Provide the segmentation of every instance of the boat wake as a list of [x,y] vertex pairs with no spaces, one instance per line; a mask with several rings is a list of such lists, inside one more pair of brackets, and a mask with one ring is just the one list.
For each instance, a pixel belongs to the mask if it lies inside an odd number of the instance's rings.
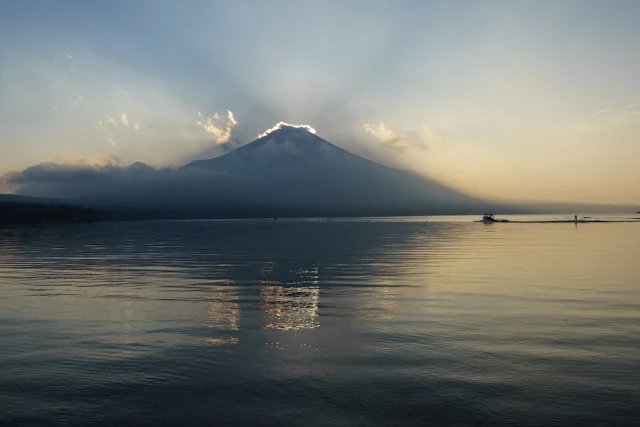
[[577,220],[569,219],[539,220],[520,220],[498,219],[493,219],[492,221],[488,222],[484,219],[475,221],[473,222],[487,223],[506,223],[529,224],[553,224],[555,223],[560,224],[564,223],[571,224],[598,223],[623,223],[640,222],[640,218],[630,218],[606,220],[596,219],[585,218]]

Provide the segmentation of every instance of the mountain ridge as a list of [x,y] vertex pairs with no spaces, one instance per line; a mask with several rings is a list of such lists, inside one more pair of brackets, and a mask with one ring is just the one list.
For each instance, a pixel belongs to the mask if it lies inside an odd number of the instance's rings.
[[139,161],[127,167],[85,170],[50,170],[44,165],[28,169],[20,178],[26,195],[49,195],[91,206],[132,208],[137,212],[152,212],[163,217],[262,217],[285,216],[381,216],[478,213],[487,210],[500,211],[500,205],[478,199],[421,176],[371,161],[341,148],[304,129],[283,127],[221,156],[210,159],[196,160],[176,169],[155,169]]
[[[433,209],[433,204],[449,203],[458,209],[483,204],[480,200],[424,177],[368,160],[341,148],[302,128],[283,127],[219,157],[194,161],[184,166],[183,170],[203,170],[226,177],[235,177],[241,180],[252,181],[253,185],[261,187],[285,204],[286,195],[294,196],[295,200],[321,208],[320,204],[335,205],[342,203],[345,208],[355,209],[358,201],[362,203],[362,213],[368,209],[374,212],[401,212],[404,205],[412,213],[421,210],[425,212],[444,212],[440,209]],[[314,193],[323,202],[313,203],[312,198],[301,186]],[[295,185],[287,181],[295,179]]]

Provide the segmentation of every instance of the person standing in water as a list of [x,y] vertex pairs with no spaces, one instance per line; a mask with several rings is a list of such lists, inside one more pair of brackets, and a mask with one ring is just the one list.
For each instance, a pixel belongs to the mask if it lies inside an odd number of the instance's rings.
[[574,222],[577,223],[578,222],[578,218],[577,215],[574,215]]

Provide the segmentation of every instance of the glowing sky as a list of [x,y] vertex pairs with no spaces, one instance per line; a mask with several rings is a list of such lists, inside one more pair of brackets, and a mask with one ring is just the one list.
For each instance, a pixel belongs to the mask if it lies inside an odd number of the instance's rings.
[[620,203],[640,203],[640,1],[375,1],[108,1],[24,1],[3,3],[0,18],[0,174],[45,161],[90,162],[116,156],[125,164],[139,160],[158,166],[181,164],[191,159],[211,157],[251,140],[280,121],[313,126],[320,136],[348,150],[380,162],[411,169],[478,195],[499,199]]

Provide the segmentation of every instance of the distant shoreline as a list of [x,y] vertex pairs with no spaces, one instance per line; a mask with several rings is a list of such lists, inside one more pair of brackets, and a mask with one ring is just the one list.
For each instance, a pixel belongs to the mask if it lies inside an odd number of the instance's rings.
[[[150,221],[229,220],[288,220],[321,219],[327,221],[336,221],[363,218],[377,219],[392,218],[464,216],[474,216],[476,213],[444,213],[408,212],[404,214],[392,213],[343,212],[339,215],[326,212],[306,212],[302,209],[292,209],[288,212],[279,211],[276,216],[270,208],[254,209],[183,209],[139,208],[123,206],[97,206],[89,203],[89,207],[74,203],[48,203],[41,201],[0,201],[0,229],[9,227],[24,226],[108,222]],[[543,221],[552,223],[567,222],[574,223],[573,214],[568,213],[557,213],[549,215],[568,215],[566,219],[555,219],[551,221]],[[500,215],[542,215],[539,213],[524,213],[520,211],[510,212],[499,212]],[[578,222],[607,222],[583,216]],[[636,223],[640,218],[630,217],[636,214],[630,214],[626,219]],[[509,220],[504,222],[522,222]]]
[[105,220],[104,214],[96,210],[79,206],[69,205],[54,205],[35,203],[9,202],[0,202],[0,227],[6,228],[6,227],[55,224],[91,223]]

